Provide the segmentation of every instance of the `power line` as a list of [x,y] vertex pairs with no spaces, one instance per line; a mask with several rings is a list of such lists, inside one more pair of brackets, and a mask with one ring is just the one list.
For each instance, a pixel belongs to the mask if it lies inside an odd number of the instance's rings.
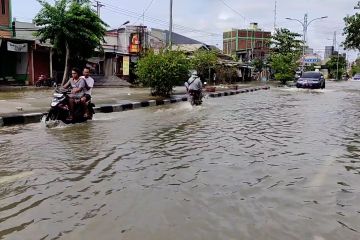
[[[118,7],[110,4],[107,4],[105,8],[105,9],[112,10],[112,12],[121,13],[121,14],[135,18],[137,18],[143,15],[136,12]],[[213,33],[201,30],[188,27],[177,24],[174,24],[174,28],[178,30],[189,32],[196,32],[207,33],[205,34],[216,36],[216,35],[220,36],[221,35],[222,37],[222,34]],[[169,22],[165,20],[160,19],[149,16],[144,16],[148,21],[166,26],[170,25],[169,24]]]
[[143,23],[144,25],[144,20],[145,14],[149,9],[153,3],[154,1],[155,0],[151,0],[147,7],[144,9],[142,16],[139,17],[136,21],[136,22],[140,20],[142,17],[143,19]]
[[243,18],[244,22],[246,21],[246,17],[238,11],[232,7],[223,0],[218,0],[221,2],[227,7],[237,14]]

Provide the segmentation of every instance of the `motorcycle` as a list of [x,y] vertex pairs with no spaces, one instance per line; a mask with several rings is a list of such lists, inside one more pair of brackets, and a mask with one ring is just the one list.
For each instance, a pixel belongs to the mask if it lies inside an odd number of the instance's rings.
[[[73,117],[72,121],[68,120],[70,113],[70,109],[68,105],[71,91],[66,89],[61,89],[57,88],[54,93],[52,101],[50,105],[51,107],[46,117],[45,122],[46,124],[50,121],[61,121],[65,123],[65,124],[69,124],[85,122],[88,120],[92,120],[93,116],[95,113],[94,109],[95,105],[89,100],[87,103],[87,109],[84,110],[83,104],[78,100],[75,101]],[[87,112],[87,116],[84,118],[84,112]]]
[[44,86],[51,87],[56,87],[57,85],[56,81],[54,80],[56,79],[48,78],[44,75],[41,75],[37,78],[39,79],[35,82],[35,86],[38,87]]
[[203,96],[201,89],[200,91],[193,90],[189,90],[189,100],[192,106],[198,106],[202,104],[202,100]]

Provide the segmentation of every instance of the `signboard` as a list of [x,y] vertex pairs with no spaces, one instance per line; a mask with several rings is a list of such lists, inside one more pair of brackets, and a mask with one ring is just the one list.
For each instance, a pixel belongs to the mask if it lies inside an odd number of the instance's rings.
[[132,53],[139,53],[141,50],[141,45],[140,34],[138,33],[131,33],[130,35],[130,39],[129,52]]
[[17,52],[28,52],[28,44],[26,43],[20,44],[16,44],[11,42],[7,42],[7,49],[8,51]]
[[129,76],[129,74],[130,60],[129,56],[123,56],[123,75],[125,76]]
[[317,55],[313,54],[315,55],[306,55],[304,58],[304,62],[307,63],[317,63],[321,62],[321,58]]

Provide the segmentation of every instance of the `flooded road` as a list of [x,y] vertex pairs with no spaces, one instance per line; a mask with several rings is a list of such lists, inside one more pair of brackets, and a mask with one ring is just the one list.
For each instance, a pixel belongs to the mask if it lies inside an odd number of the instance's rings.
[[41,124],[0,129],[0,239],[85,239],[89,240],[136,239],[162,240],[169,239],[255,239],[259,240],[300,239],[320,240],[337,239],[355,240],[360,238],[360,82],[328,83],[326,90],[302,90],[275,87],[270,90],[214,99],[206,99],[202,107],[193,109],[187,103],[106,115],[98,114],[91,123],[47,129]]

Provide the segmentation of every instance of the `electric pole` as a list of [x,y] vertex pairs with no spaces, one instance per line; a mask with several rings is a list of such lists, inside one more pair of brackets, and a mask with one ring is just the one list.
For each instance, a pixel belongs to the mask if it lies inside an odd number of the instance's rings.
[[276,32],[277,20],[277,1],[275,0],[275,4],[274,15],[274,34]]
[[100,11],[101,7],[102,7],[106,6],[104,5],[99,1],[96,1],[96,5],[93,5],[95,8],[96,6],[97,12],[98,17],[100,17]]
[[169,44],[168,42],[169,46],[169,47],[171,51],[172,43],[172,36],[173,20],[173,12],[172,14],[173,6],[173,0],[170,0],[170,18],[169,33]]

